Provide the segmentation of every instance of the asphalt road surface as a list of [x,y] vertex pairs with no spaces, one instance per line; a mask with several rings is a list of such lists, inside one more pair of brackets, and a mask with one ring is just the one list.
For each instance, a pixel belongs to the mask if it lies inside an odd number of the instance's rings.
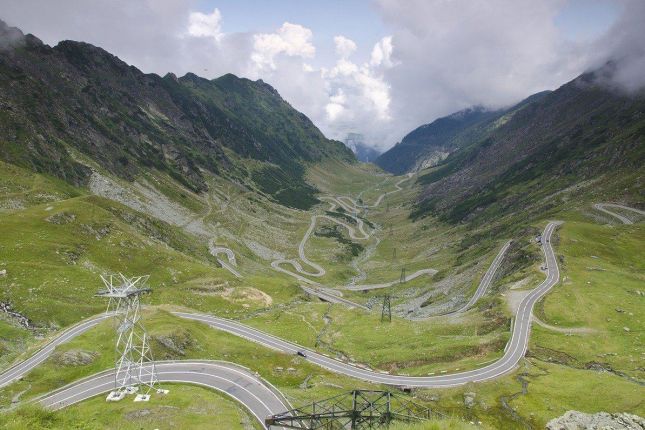
[[639,214],[645,216],[645,211],[641,211],[641,210],[622,205],[609,203],[598,203],[593,205],[595,209],[599,210],[618,219],[625,224],[633,224],[633,221],[628,218],[624,216],[614,212],[606,208],[616,208],[631,211]]
[[331,303],[337,303],[346,305],[352,308],[360,308],[365,310],[370,311],[371,309],[364,305],[353,302],[349,300],[345,299],[341,296],[334,293],[340,293],[333,290],[325,289],[326,288],[307,287],[301,284],[301,288],[307,293],[318,297],[322,300]]
[[[377,284],[355,285],[348,285],[340,287],[340,289],[352,291],[366,291],[370,290],[386,288],[391,287],[400,283],[400,279],[395,279],[397,280],[384,283]],[[423,275],[427,275],[431,276],[438,272],[436,269],[432,269],[421,269],[411,274],[406,276],[405,280],[410,281],[418,277]]]
[[495,258],[482,279],[474,295],[464,306],[453,313],[459,313],[464,312],[472,307],[480,298],[484,296],[488,289],[497,270],[502,262],[503,258],[511,243],[511,241],[507,241],[504,245]]
[[[442,314],[419,318],[410,318],[416,321],[431,318],[458,314],[466,311],[472,307],[479,299],[485,295],[492,281],[494,276],[502,261],[512,241],[507,241],[499,252],[484,275],[475,293],[467,303],[459,309]],[[308,287],[300,285],[305,292],[316,296],[323,300],[328,302],[345,304],[351,307],[354,307],[371,310],[367,307],[343,298],[340,291],[319,286],[317,287]],[[390,287],[399,283],[400,280],[380,284],[347,286],[340,288],[344,290],[362,291],[378,289]],[[405,278],[408,281],[425,274],[432,275],[438,271],[432,269],[422,269],[412,274]]]
[[[230,363],[209,361],[188,361],[160,362],[155,363],[158,380],[164,389],[163,383],[184,383],[202,386],[219,391],[231,397],[241,403],[264,425],[264,419],[268,416],[281,413],[292,408],[287,401],[273,388],[245,368]],[[98,374],[74,383],[46,395],[37,401],[44,406],[54,410],[63,408],[98,395],[106,393],[114,389],[114,370]],[[127,397],[123,401],[132,401],[132,397]],[[151,393],[153,397],[161,394]]]
[[400,185],[404,182],[408,181],[414,175],[410,172],[406,177],[398,181],[395,185],[395,190],[383,193],[377,199],[372,205],[360,204],[353,199],[349,197],[345,196],[338,197],[338,199],[342,205],[345,210],[356,213],[361,209],[371,208],[375,208],[379,206],[385,196],[401,191],[402,189]]
[[[543,247],[547,268],[547,278],[524,298],[520,304],[513,324],[512,335],[502,358],[484,367],[470,371],[432,376],[398,376],[360,368],[303,348],[298,345],[236,322],[208,315],[174,312],[180,317],[203,322],[211,326],[285,353],[294,354],[300,351],[307,355],[303,359],[335,372],[371,382],[406,387],[449,387],[492,379],[512,371],[525,354],[529,338],[533,307],[560,279],[557,261],[550,242],[552,234],[560,222],[549,222],[543,233]],[[157,362],[159,381],[197,384],[224,392],[242,403],[262,422],[264,417],[282,412],[290,408],[286,401],[274,389],[247,370],[233,364],[203,361]],[[42,397],[38,401],[46,407],[58,409],[111,390],[114,385],[113,371],[107,371],[71,384]],[[28,372],[48,357],[56,346],[86,331],[112,315],[101,315],[71,327],[28,359],[16,365],[0,375],[0,386],[5,385]]]
[[[307,360],[335,372],[372,382],[400,386],[433,387],[449,387],[461,385],[466,383],[483,381],[500,376],[511,371],[525,354],[529,338],[533,307],[559,280],[559,271],[556,258],[550,242],[552,234],[560,222],[549,222],[543,233],[543,250],[546,259],[547,277],[541,284],[530,292],[521,302],[514,320],[511,337],[502,358],[493,363],[479,369],[458,373],[434,376],[415,377],[391,375],[360,368],[306,349],[295,344],[237,322],[209,315],[178,312],[173,313],[184,318],[203,322],[211,326],[285,353],[294,354],[298,351],[305,351]],[[28,360],[15,366],[0,376],[0,380],[5,384],[27,372],[44,360],[51,352],[55,346],[85,331],[108,316],[101,316],[70,328]]]
[[[364,229],[364,224],[362,220],[352,216],[353,219],[357,222],[359,235],[357,230],[352,226],[331,216],[325,215],[313,215],[308,229],[302,239],[298,248],[298,252],[300,260],[315,270],[315,272],[306,271],[298,261],[293,259],[286,259],[276,260],[272,262],[271,266],[275,269],[300,279],[304,275],[314,277],[321,277],[326,274],[326,270],[318,264],[308,259],[305,253],[305,246],[316,226],[318,219],[325,219],[336,223],[347,229],[350,237],[354,240],[367,240],[370,236]],[[280,267],[281,264],[291,264],[300,275],[287,270]]]
[[46,359],[54,350],[57,346],[66,342],[83,333],[103,321],[111,317],[111,314],[103,314],[81,322],[65,330],[54,339],[39,350],[33,355],[24,361],[19,363],[0,374],[0,387],[4,386],[19,378],[30,371]]
[[482,368],[458,373],[433,376],[416,377],[391,375],[360,368],[309,350],[298,345],[244,325],[238,322],[207,315],[177,312],[173,313],[184,318],[203,322],[213,327],[233,334],[285,353],[295,354],[299,351],[305,351],[306,360],[337,373],[376,383],[408,387],[431,387],[436,388],[456,386],[472,382],[479,382],[495,378],[512,371],[526,352],[530,333],[533,306],[558,282],[560,277],[556,259],[550,241],[553,232],[559,223],[550,221],[543,232],[543,250],[545,255],[547,268],[547,278],[527,295],[521,302],[514,320],[511,337],[502,358]]
[[[216,259],[222,268],[224,268],[230,272],[236,277],[241,278],[242,276],[235,268],[237,265],[236,258],[234,253],[231,249],[224,247],[216,246],[212,240],[209,243],[209,251]],[[220,253],[226,255],[228,262],[219,257]]]
[[[373,232],[369,233],[364,230],[364,221],[352,214],[358,214],[361,209],[374,208],[380,204],[384,197],[402,190],[400,184],[410,179],[413,175],[409,175],[395,183],[395,190],[383,193],[379,196],[373,205],[360,205],[350,197],[342,196],[337,197],[325,196],[320,198],[329,200],[330,206],[327,211],[333,211],[340,205],[346,212],[357,224],[356,228],[336,218],[326,215],[312,215],[309,227],[298,246],[298,253],[299,259],[282,259],[276,260],[271,263],[272,268],[289,275],[307,284],[322,287],[320,283],[305,277],[323,277],[327,271],[320,265],[308,259],[305,253],[305,246],[316,226],[319,219],[325,219],[346,228],[351,239],[356,240],[366,240],[370,238]],[[389,287],[398,283],[398,279],[387,283],[366,285],[351,285],[340,288],[349,290],[362,291]],[[432,275],[438,271],[434,269],[421,269],[411,275],[406,279],[410,280],[425,274]],[[300,262],[314,269],[314,271],[305,270]],[[291,265],[295,272],[285,268],[281,265]],[[315,294],[320,297],[324,299],[320,294]]]

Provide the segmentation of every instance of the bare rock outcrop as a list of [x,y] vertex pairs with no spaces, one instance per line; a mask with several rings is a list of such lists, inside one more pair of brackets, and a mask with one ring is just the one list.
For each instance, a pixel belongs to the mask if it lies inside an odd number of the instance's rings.
[[575,411],[568,411],[562,416],[554,419],[548,422],[546,428],[548,430],[645,430],[645,419],[636,415],[625,413],[612,413],[600,412],[595,414],[591,414]]
[[53,359],[56,364],[63,366],[84,366],[92,363],[98,355],[96,352],[73,349],[75,350],[71,350],[62,352],[58,352],[53,355]]

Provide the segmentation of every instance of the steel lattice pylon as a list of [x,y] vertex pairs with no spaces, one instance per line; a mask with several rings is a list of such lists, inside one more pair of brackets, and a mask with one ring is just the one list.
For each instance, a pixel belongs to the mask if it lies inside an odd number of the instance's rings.
[[128,393],[133,393],[138,391],[139,386],[147,386],[145,394],[139,394],[135,400],[148,400],[150,391],[157,385],[156,371],[146,331],[140,322],[141,316],[140,299],[141,295],[150,293],[151,289],[146,285],[149,275],[129,278],[120,273],[115,275],[100,276],[107,289],[98,291],[97,296],[109,299],[108,306],[106,312],[114,314],[116,321],[116,335],[115,390],[108,396],[108,400],[120,400]]
[[275,415],[266,418],[265,423],[267,427],[294,428],[312,430],[316,429],[335,430],[382,429],[386,428],[394,421],[412,422],[426,420],[432,417],[441,415],[419,404],[412,402],[397,394],[386,391],[355,390],[348,393],[343,394]]
[[386,320],[390,323],[392,319],[391,312],[391,301],[390,296],[391,295],[387,294],[383,296],[383,304],[381,318],[381,322],[384,322]]

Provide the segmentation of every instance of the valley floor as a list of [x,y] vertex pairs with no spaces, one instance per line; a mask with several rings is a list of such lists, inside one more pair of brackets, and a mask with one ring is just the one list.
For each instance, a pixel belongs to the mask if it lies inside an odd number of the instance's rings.
[[[27,357],[64,328],[104,310],[105,304],[95,297],[100,274],[119,270],[132,275],[149,273],[153,294],[148,297],[144,321],[152,340],[154,356],[161,360],[222,360],[246,366],[279,389],[294,406],[359,388],[383,389],[387,386],[346,377],[315,365],[296,355],[282,353],[205,325],[178,317],[174,311],[208,314],[228,318],[337,359],[381,372],[417,376],[441,375],[479,368],[502,357],[515,321],[515,305],[545,278],[542,249],[535,239],[548,222],[539,218],[522,225],[503,219],[476,227],[446,224],[430,217],[412,221],[409,216],[417,191],[415,178],[390,177],[369,166],[332,163],[311,168],[307,177],[321,192],[321,203],[309,211],[286,208],[261,195],[251,185],[210,177],[210,192],[198,195],[179,188],[161,174],[149,174],[130,185],[98,170],[92,193],[3,163],[0,194],[0,270],[0,298],[5,310],[0,318],[0,370]],[[458,419],[446,428],[462,428],[459,418],[491,428],[542,428],[548,420],[570,410],[645,413],[643,361],[644,234],[641,214],[616,207],[619,217],[593,207],[594,202],[580,201],[573,204],[564,193],[549,218],[564,221],[551,238],[560,274],[559,281],[537,305],[526,354],[512,373],[487,381],[450,388],[415,388],[410,396],[436,411]],[[226,397],[203,388],[173,384],[169,396],[144,405],[125,402],[106,405],[102,396],[66,408],[63,414],[24,405],[0,415],[6,428],[67,428],[73,421],[81,428],[158,426],[170,423],[178,427],[207,428],[216,416],[222,428],[252,428],[260,425],[247,410]],[[12,408],[63,385],[113,366],[114,327],[106,320],[68,342],[60,344],[47,359],[17,381],[0,388],[0,408]],[[484,293],[467,311],[456,313],[474,296],[484,275],[508,241],[512,240]],[[323,302],[301,288],[305,284],[357,304]],[[388,294],[392,304],[392,322],[382,322],[383,294]],[[384,287],[356,290],[361,285]]]

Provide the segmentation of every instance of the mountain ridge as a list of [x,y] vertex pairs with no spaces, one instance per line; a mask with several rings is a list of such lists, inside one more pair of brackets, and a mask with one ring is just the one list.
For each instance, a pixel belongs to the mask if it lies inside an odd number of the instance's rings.
[[498,109],[489,109],[479,105],[464,109],[422,125],[411,131],[398,143],[380,156],[375,163],[385,170],[395,174],[401,174],[419,170],[439,164],[451,153],[470,141],[478,139],[481,134],[496,121],[529,103],[535,101],[551,91],[544,91],[535,94],[516,104],[506,108]]
[[472,107],[454,113],[418,127],[409,133],[397,144],[378,158],[375,163],[385,170],[395,174],[401,174],[422,169],[426,167],[431,167],[439,163],[449,155],[459,144],[453,141],[457,135],[477,123],[483,121],[489,117],[498,115],[498,111],[489,111],[481,107]]
[[0,133],[7,137],[0,147],[0,159],[44,173],[48,173],[77,185],[86,184],[90,173],[88,168],[74,160],[66,147],[71,147],[90,157],[119,177],[131,180],[143,170],[152,168],[164,171],[193,191],[203,191],[207,188],[201,169],[217,174],[252,177],[257,169],[268,173],[279,185],[270,187],[258,180],[258,187],[275,198],[278,192],[290,194],[289,201],[293,201],[296,190],[304,193],[310,203],[315,190],[303,180],[306,164],[332,157],[352,163],[355,157],[341,143],[327,139],[305,115],[292,108],[271,86],[260,80],[255,82],[229,74],[210,80],[189,73],[184,76],[146,74],[99,47],[83,42],[63,41],[52,47],[0,21],[0,32],[9,43],[0,51],[0,62],[3,115],[0,119]]
[[[625,199],[632,200],[638,195],[636,191],[645,158],[645,92],[628,95],[618,92],[602,84],[599,78],[612,74],[612,65],[608,64],[597,70],[585,73],[550,93],[530,97],[515,107],[510,117],[500,117],[500,123],[466,145],[453,152],[441,164],[419,176],[419,183],[425,187],[419,197],[416,217],[433,213],[446,221],[455,222],[480,217],[483,212],[501,214],[528,207],[549,195],[574,184],[609,175],[635,175],[636,182],[623,192]],[[602,183],[601,188],[612,187],[612,181]],[[548,201],[544,201],[541,208],[547,210]]]

